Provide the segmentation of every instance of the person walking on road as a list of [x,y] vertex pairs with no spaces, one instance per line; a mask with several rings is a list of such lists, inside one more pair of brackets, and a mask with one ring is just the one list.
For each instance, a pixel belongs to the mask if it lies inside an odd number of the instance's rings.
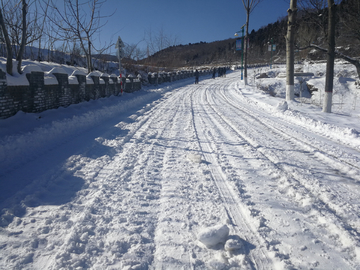
[[196,68],[195,75],[195,84],[198,84],[199,82],[199,72]]

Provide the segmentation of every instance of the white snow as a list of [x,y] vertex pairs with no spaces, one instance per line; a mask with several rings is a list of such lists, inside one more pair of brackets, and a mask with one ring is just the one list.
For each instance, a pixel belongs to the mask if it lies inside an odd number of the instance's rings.
[[60,74],[67,74],[67,73],[63,68],[59,67],[55,67],[51,69],[48,73],[49,74],[59,73]]
[[241,241],[242,240],[236,239],[230,239],[226,241],[225,246],[224,245],[225,250],[230,251],[241,250],[239,249],[243,248],[243,245]]
[[[136,92],[95,100],[35,114],[19,113],[7,119],[0,120],[0,269],[359,269],[360,261],[360,120],[360,112],[355,68],[343,62],[336,62],[333,114],[322,113],[321,107],[325,69],[325,64],[307,63],[296,67],[303,72],[312,72],[315,76],[305,78],[321,90],[312,97],[305,91],[293,101],[285,101],[285,78],[275,77],[286,70],[284,66],[251,70],[254,75],[266,72],[269,78],[253,80],[255,76],[248,77],[249,85],[245,87],[241,81],[239,71],[229,72],[225,78],[201,77],[197,86],[192,78],[145,88]],[[43,64],[36,63],[45,72],[52,70]],[[74,70],[62,67],[70,76]],[[296,93],[301,91],[297,80]]]
[[282,101],[274,108],[277,110],[283,112],[287,110],[288,109],[288,105],[286,101]]
[[191,161],[195,163],[201,163],[202,159],[201,160],[201,155],[192,153],[189,153],[187,156],[187,158]]
[[198,236],[199,241],[206,245],[206,246],[211,247],[216,245],[220,243],[225,243],[229,234],[229,229],[227,225],[220,225],[222,224],[218,225],[201,230]]

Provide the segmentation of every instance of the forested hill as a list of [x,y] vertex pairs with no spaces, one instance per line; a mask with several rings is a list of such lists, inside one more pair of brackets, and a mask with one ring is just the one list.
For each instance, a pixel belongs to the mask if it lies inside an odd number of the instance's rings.
[[[212,43],[201,42],[193,44],[172,46],[160,51],[149,57],[137,62],[153,66],[172,67],[213,65],[241,63],[241,52],[235,50],[236,37],[226,40],[211,42]],[[262,63],[269,62],[271,57],[276,62],[285,62],[286,42],[285,37],[287,29],[287,17],[283,17],[277,21],[260,28],[257,31],[253,30],[249,33],[249,64]],[[337,7],[337,20],[336,45],[338,50],[350,56],[355,57],[360,56],[360,27],[360,5],[357,0],[343,0]],[[301,48],[311,44],[315,44],[326,48],[327,22],[327,9],[313,7],[306,9],[299,9],[297,20],[296,46]],[[305,58],[317,60],[321,59],[325,59],[325,54],[308,49],[296,52],[296,59],[301,59]],[[276,44],[276,51],[272,53],[267,50],[270,43]],[[229,29],[229,33],[233,30]]]

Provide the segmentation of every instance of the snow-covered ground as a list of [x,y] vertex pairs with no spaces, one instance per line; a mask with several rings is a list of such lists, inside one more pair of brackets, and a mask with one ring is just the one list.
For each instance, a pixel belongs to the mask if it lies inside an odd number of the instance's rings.
[[[322,95],[317,93],[312,100],[305,92],[293,102],[284,103],[285,79],[276,77],[285,67],[250,71],[250,85],[244,88],[238,71],[228,74],[226,78],[202,78],[198,86],[190,79],[146,88],[135,93],[88,102],[37,114],[19,113],[13,117],[0,121],[0,269],[360,269],[360,109],[356,102],[355,71],[351,66],[338,62],[336,68],[335,89],[333,114],[322,113],[319,105]],[[315,76],[306,80],[321,89],[324,82],[325,64],[308,64],[296,67],[305,72],[314,72]],[[255,74],[267,71],[270,78],[252,80]]]

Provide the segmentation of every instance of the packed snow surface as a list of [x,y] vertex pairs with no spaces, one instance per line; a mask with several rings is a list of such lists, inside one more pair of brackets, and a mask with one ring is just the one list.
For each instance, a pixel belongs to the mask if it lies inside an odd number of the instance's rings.
[[[360,126],[354,68],[343,63],[337,63],[335,83],[333,114],[321,113],[325,64],[307,64],[302,67],[304,72],[313,72],[315,76],[297,79],[296,100],[284,102],[285,78],[275,77],[286,68],[250,70],[249,85],[245,87],[237,70],[222,78],[203,77],[196,86],[191,79],[146,88],[134,93],[92,101],[35,114],[19,113],[8,119],[0,120],[0,269],[279,269],[360,269]],[[298,85],[305,80],[319,90],[311,96]],[[252,79],[266,71],[269,78]]]

